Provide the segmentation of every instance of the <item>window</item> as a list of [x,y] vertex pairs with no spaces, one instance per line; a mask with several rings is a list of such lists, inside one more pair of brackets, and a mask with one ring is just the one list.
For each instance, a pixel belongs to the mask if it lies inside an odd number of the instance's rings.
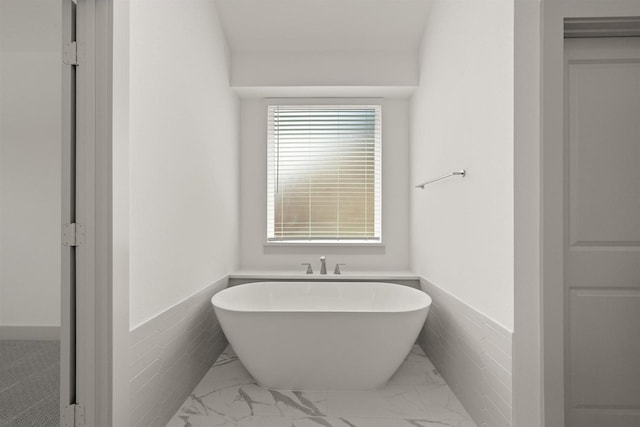
[[381,243],[381,105],[270,105],[268,109],[268,183],[267,242],[292,242],[333,243],[342,242]]

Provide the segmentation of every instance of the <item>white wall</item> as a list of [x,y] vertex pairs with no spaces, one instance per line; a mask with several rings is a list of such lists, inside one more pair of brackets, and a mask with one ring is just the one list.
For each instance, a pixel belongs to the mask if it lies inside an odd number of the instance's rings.
[[132,365],[130,327],[129,283],[130,279],[130,238],[129,234],[130,210],[129,168],[130,126],[129,86],[130,0],[114,0],[113,4],[112,89],[112,242],[112,291],[113,304],[111,337],[112,347],[111,364],[112,362],[111,417],[112,425],[131,425],[129,418],[129,409],[131,405],[131,395],[129,387],[130,374]]
[[417,59],[415,51],[336,52],[235,52],[232,57],[232,85],[237,87],[252,86],[262,87],[267,86],[414,86],[418,83]]
[[514,41],[515,45],[514,54],[514,203],[514,310],[513,364],[513,424],[517,426],[543,425],[541,391],[541,373],[540,256],[540,82],[541,0],[515,0],[514,5],[515,25]]
[[509,330],[513,330],[513,211],[514,196],[513,191],[513,37],[514,9],[512,0],[436,0],[432,5],[421,48],[420,86],[411,99],[411,183],[415,184],[454,170],[467,169],[468,177],[452,178],[411,192],[411,265],[415,272],[497,322]]
[[[296,272],[305,272],[301,262],[312,262],[315,270],[319,269],[319,256],[327,256],[328,269],[332,269],[335,263],[347,263],[343,270],[406,270],[409,266],[409,184],[408,161],[409,152],[408,131],[408,99],[381,99],[382,111],[382,205],[382,230],[384,247],[265,247],[266,237],[266,146],[267,136],[266,101],[262,99],[244,99],[241,103],[241,216],[240,264],[242,269],[285,270]],[[324,98],[321,102],[340,103],[337,99],[332,100]],[[361,102],[372,103],[370,99]]]
[[236,268],[238,255],[238,105],[235,94],[229,89],[228,54],[224,35],[220,26],[214,2],[209,0],[138,0],[130,2],[129,134],[130,212],[130,328],[134,327],[210,285]]
[[61,6],[59,2],[43,0],[1,0],[0,6],[0,326],[60,326],[61,189]]

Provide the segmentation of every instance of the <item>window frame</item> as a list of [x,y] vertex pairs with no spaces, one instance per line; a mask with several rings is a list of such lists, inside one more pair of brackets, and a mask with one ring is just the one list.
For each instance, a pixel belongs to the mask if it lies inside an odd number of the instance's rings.
[[380,117],[379,174],[379,197],[378,204],[380,234],[378,239],[351,239],[341,240],[337,239],[311,240],[269,240],[269,222],[270,218],[269,211],[269,177],[268,132],[264,146],[267,153],[265,167],[266,165],[265,193],[266,197],[265,214],[266,220],[265,224],[266,228],[264,236],[264,247],[281,247],[384,247],[383,232],[383,164],[383,117],[382,113],[384,108],[383,99],[379,98],[264,98],[265,124],[269,128],[269,117],[268,110],[269,106],[290,105],[331,106],[375,106],[380,108]]

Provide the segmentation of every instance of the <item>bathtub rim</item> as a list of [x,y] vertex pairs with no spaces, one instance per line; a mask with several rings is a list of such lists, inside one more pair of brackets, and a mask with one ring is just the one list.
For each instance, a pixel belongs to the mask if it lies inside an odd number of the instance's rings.
[[400,284],[378,281],[327,281],[328,284],[344,284],[349,285],[354,283],[363,284],[372,284],[383,285],[386,287],[404,288],[403,292],[413,293],[421,298],[426,298],[425,304],[418,307],[413,306],[406,309],[254,309],[247,309],[228,307],[228,305],[221,305],[214,300],[221,298],[223,293],[231,292],[245,286],[263,286],[273,284],[311,283],[318,284],[323,283],[316,280],[307,282],[300,280],[301,281],[264,281],[254,282],[236,285],[226,288],[213,295],[210,301],[214,308],[230,312],[243,313],[269,313],[273,314],[280,313],[313,313],[342,314],[353,313],[364,314],[368,313],[373,314],[399,314],[417,312],[424,310],[429,310],[433,302],[432,297],[422,290]]

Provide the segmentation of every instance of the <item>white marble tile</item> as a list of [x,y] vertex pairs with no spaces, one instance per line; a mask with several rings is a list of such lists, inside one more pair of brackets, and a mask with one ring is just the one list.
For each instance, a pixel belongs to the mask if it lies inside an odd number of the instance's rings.
[[307,418],[294,418],[292,426],[295,427],[451,427],[451,424],[442,423],[428,418],[383,418],[361,417],[337,418],[327,417],[323,418],[319,417],[311,417]]
[[405,385],[409,386],[414,385],[445,384],[444,380],[420,347],[415,344],[411,351],[403,363],[386,384],[391,385]]
[[167,427],[370,427],[432,427],[453,426],[468,427],[475,426],[464,409],[421,349],[415,346],[399,370],[385,387],[371,391],[294,391],[268,390],[256,383],[237,358],[230,347],[223,353],[171,421]]
[[328,395],[329,415],[333,417],[376,417],[399,418],[420,418],[424,413],[424,409],[420,403],[420,397],[414,386],[401,386],[389,385],[379,390],[369,391],[330,391]]
[[304,418],[296,418],[292,419],[292,427],[351,427],[351,424],[347,421],[339,418],[321,417],[306,417]]
[[268,390],[256,384],[252,384],[240,389],[238,398],[242,399],[246,402],[252,402],[255,415],[275,415],[285,417],[327,416],[327,392],[311,391],[298,391]]
[[166,427],[287,427],[292,426],[292,419],[287,417],[276,417],[254,416],[245,417],[240,419],[233,419],[223,416],[214,415],[210,416],[182,415],[176,415]]
[[428,386],[417,386],[416,389],[420,397],[420,401],[429,419],[433,420],[446,425],[459,426],[475,426],[475,424],[465,409],[449,387],[445,384],[443,385],[433,384]]
[[195,392],[189,397],[183,406],[181,412],[185,414],[208,416],[217,415],[224,416],[235,421],[254,416],[283,417],[326,416],[327,407],[327,392],[311,392],[267,390],[256,384],[247,384],[232,385],[200,395]]
[[254,379],[246,370],[242,364],[236,357],[232,359],[228,359],[223,363],[216,362],[213,368],[210,369],[197,386],[193,393],[200,396],[209,393],[232,386],[255,383]]
[[407,419],[397,418],[349,418],[315,417],[294,418],[284,417],[261,417],[255,416],[234,420],[219,416],[175,416],[166,427],[408,427],[448,427],[457,426],[457,424],[449,424],[426,418],[411,418]]
[[218,358],[215,362],[213,366],[214,367],[224,364],[229,361],[233,360],[237,360],[238,358],[236,354],[231,345],[228,345],[221,355]]

